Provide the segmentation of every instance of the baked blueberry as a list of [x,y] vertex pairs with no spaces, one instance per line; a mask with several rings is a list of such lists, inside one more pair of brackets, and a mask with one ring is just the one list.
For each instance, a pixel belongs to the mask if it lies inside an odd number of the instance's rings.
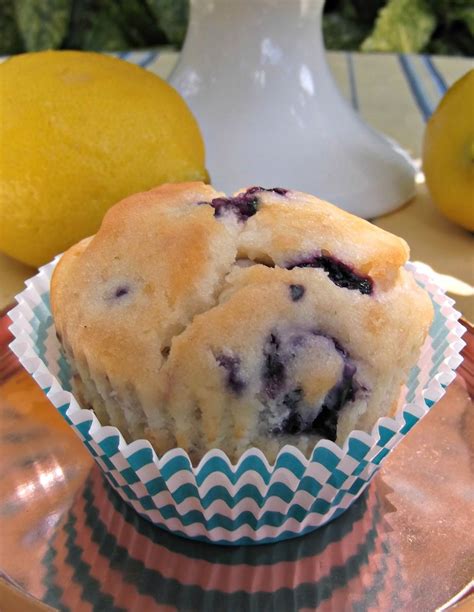
[[355,391],[356,385],[354,380],[354,376],[356,369],[354,365],[346,362],[344,367],[342,379],[329,392],[324,401],[320,412],[311,425],[311,431],[335,442],[337,438],[338,413],[347,402],[352,402],[355,398]]
[[256,213],[258,209],[259,203],[258,197],[249,193],[242,193],[234,197],[221,197],[215,198],[209,202],[201,202],[198,204],[208,204],[215,209],[214,216],[219,217],[229,212],[234,214],[240,222],[244,222],[245,221]]
[[226,380],[228,387],[235,395],[241,395],[246,386],[244,381],[242,380],[240,370],[240,359],[235,356],[231,356],[223,354],[219,354],[216,358],[216,360],[221,367],[225,369],[227,373]]
[[303,389],[296,387],[298,388],[293,389],[286,394],[283,400],[283,406],[289,410],[288,415],[283,421],[281,425],[274,433],[279,433],[293,435],[300,433],[303,428],[303,421],[299,412],[298,411],[299,406],[303,397]]
[[279,392],[285,385],[285,366],[283,362],[283,356],[280,352],[281,347],[279,338],[276,333],[271,333],[264,347],[264,367],[262,376],[264,381],[265,393],[271,398],[275,398]]
[[[296,435],[301,434],[311,434],[334,440],[337,436],[338,413],[349,402],[354,402],[356,385],[355,381],[356,367],[341,344],[331,337],[314,330],[287,331],[284,335],[273,331],[265,345],[264,352],[265,359],[263,376],[265,381],[264,390],[268,399],[269,414],[279,422],[270,428],[274,434]],[[308,368],[305,362],[319,356],[323,351],[327,352],[327,361],[333,362],[321,379],[321,391],[324,395],[314,396],[314,379],[318,379],[318,372],[328,364],[314,363],[314,370]],[[340,374],[335,383],[324,392],[324,386],[331,377],[331,370],[335,368],[339,368]],[[305,394],[305,384],[310,392]],[[299,379],[299,385],[294,383]]]
[[291,284],[290,287],[290,291],[291,299],[295,302],[299,301],[304,295],[305,291],[305,289],[303,285],[299,284]]
[[108,288],[104,296],[105,301],[112,304],[115,303],[121,303],[131,292],[131,286],[127,283],[121,283],[112,288]]
[[332,282],[340,287],[358,291],[363,294],[370,295],[373,290],[373,282],[371,278],[358,274],[349,266],[340,261],[336,258],[328,255],[317,254],[291,263],[286,266],[290,270],[297,267],[302,268],[321,268],[325,271]]
[[220,217],[224,214],[231,212],[237,217],[239,221],[243,222],[258,212],[259,204],[259,199],[256,195],[265,192],[273,192],[283,196],[287,194],[288,190],[279,187],[268,189],[263,188],[258,186],[254,186],[232,197],[218,197],[213,199],[209,202],[200,201],[198,205],[208,204],[214,208],[215,212],[215,217]]
[[246,194],[252,194],[266,192],[273,192],[279,195],[284,196],[288,193],[288,190],[283,188],[278,187],[270,188],[264,188],[259,186],[255,186],[250,188],[245,191]]
[[115,298],[120,298],[128,294],[130,290],[128,286],[125,286],[123,285],[116,288],[114,295]]

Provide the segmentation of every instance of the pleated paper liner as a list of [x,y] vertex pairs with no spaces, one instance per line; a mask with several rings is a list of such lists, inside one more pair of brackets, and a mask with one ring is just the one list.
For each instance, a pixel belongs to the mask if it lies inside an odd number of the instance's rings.
[[429,292],[435,309],[435,317],[416,366],[411,370],[396,418],[380,418],[370,434],[359,431],[351,432],[342,449],[328,440],[319,441],[309,460],[295,447],[285,446],[279,454],[274,465],[270,465],[259,449],[249,449],[234,466],[220,450],[208,451],[197,467],[193,467],[187,453],[181,449],[173,449],[159,458],[147,440],[138,440],[127,444],[117,428],[101,425],[93,411],[81,409],[70,390],[70,374],[67,362],[61,354],[50,310],[49,293],[50,279],[57,259],[40,269],[38,274],[27,282],[27,288],[17,296],[18,305],[9,313],[13,323],[10,329],[15,337],[11,347],[21,362],[83,441],[118,494],[139,513],[156,525],[185,537],[226,544],[266,543],[289,538],[309,532],[335,518],[345,511],[364,490],[388,454],[444,393],[444,389],[453,379],[455,370],[462,360],[460,352],[464,345],[461,337],[465,329],[458,321],[460,315],[453,307],[453,303],[435,283],[428,267],[420,264],[408,264],[418,283]]

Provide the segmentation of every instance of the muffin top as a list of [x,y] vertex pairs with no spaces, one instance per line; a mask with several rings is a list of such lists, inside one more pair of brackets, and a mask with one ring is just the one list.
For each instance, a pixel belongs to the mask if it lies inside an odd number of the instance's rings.
[[[431,301],[403,267],[410,253],[404,240],[310,195],[280,188],[250,187],[229,198],[203,183],[168,184],[127,198],[108,210],[98,234],[77,244],[62,257],[53,275],[51,293],[54,322],[66,350],[86,363],[90,371],[103,373],[115,388],[132,388],[148,416],[165,411],[166,419],[157,419],[157,427],[168,428],[182,416],[198,411],[208,442],[219,438],[223,419],[229,418],[222,407],[231,407],[234,436],[244,435],[254,412],[267,413],[266,424],[274,433],[286,428],[288,434],[306,430],[322,401],[340,403],[354,395],[357,389],[368,389],[377,375],[395,370],[406,371],[425,336],[432,317]],[[175,444],[186,447],[194,423],[189,418],[175,437]],[[306,408],[291,419],[291,406],[303,404]],[[278,405],[285,407],[285,419],[278,419]]]

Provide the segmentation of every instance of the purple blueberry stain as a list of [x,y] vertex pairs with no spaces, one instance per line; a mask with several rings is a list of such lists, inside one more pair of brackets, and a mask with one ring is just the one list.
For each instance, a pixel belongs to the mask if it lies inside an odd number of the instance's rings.
[[283,356],[280,351],[281,345],[279,337],[276,333],[271,333],[264,347],[264,363],[262,375],[265,391],[268,397],[272,399],[276,398],[281,390],[285,386],[286,380],[286,369],[283,360]]
[[253,194],[265,192],[272,192],[285,197],[289,190],[282,188],[278,187],[270,188],[264,188],[260,186],[253,186],[246,190],[245,194]]
[[354,377],[356,369],[354,365],[346,362],[344,368],[341,380],[328,392],[318,415],[311,424],[311,431],[320,435],[323,437],[332,441],[336,441],[337,435],[337,428],[339,412],[346,403],[354,400],[356,387]]
[[239,357],[222,354],[216,356],[217,363],[226,371],[226,384],[235,395],[240,396],[243,392],[246,386],[246,385],[241,376],[241,362]]
[[291,284],[289,288],[290,288],[290,294],[292,301],[296,302],[302,299],[304,295],[305,291],[305,289],[303,285],[299,284]]
[[[315,330],[310,330],[306,336],[300,332],[295,334],[291,334],[286,344],[276,331],[272,331],[267,340],[264,347],[264,358],[262,376],[264,385],[263,390],[268,399],[276,402],[277,409],[281,411],[282,417],[281,423],[271,430],[272,434],[279,435],[317,434],[324,438],[335,441],[337,437],[337,424],[340,410],[349,402],[354,401],[357,391],[362,388],[355,380],[356,368],[347,353],[337,340],[320,333]],[[291,388],[291,382],[288,378],[288,366],[305,344],[307,338],[313,336],[321,336],[331,341],[335,349],[342,357],[344,364],[340,380],[328,391],[321,405],[312,407],[305,402],[304,389],[297,385]]]
[[299,386],[286,394],[283,400],[283,404],[292,411],[297,409],[303,397],[304,392]]
[[373,280],[369,277],[358,274],[353,269],[336,258],[329,255],[317,254],[312,256],[287,264],[286,268],[291,270],[297,267],[304,268],[321,268],[325,271],[332,282],[338,286],[344,288],[351,290],[358,290],[361,294],[368,295],[372,294],[373,290]]
[[128,286],[121,285],[123,286],[120,286],[115,289],[115,295],[114,293],[115,298],[120,298],[128,294],[130,290]]
[[209,205],[214,208],[214,216],[218,218],[230,212],[235,215],[240,222],[244,222],[249,218],[257,213],[260,203],[257,194],[265,192],[273,192],[283,196],[287,194],[287,190],[279,187],[268,189],[255,186],[233,197],[221,197],[215,198],[209,202],[202,201],[197,203],[197,205]]
[[301,432],[304,426],[302,418],[298,410],[300,404],[303,397],[303,391],[301,388],[297,387],[286,394],[283,400],[283,404],[288,410],[288,416],[285,418],[280,427],[273,431],[276,433],[284,433],[294,435]]
[[132,293],[132,289],[130,285],[126,283],[121,283],[114,288],[108,291],[108,292],[105,296],[106,301],[112,303],[119,303],[123,301],[128,295]]
[[198,205],[207,204],[214,208],[214,216],[218,218],[228,213],[234,214],[240,222],[245,222],[247,219],[256,214],[259,206],[259,202],[257,197],[251,194],[242,193],[237,196],[228,198],[222,197],[215,198],[209,202],[199,202]]

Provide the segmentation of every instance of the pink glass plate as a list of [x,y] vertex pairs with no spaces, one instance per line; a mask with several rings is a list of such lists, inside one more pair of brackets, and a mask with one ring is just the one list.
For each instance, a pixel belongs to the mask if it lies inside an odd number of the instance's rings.
[[0,321],[0,605],[7,595],[6,583],[15,585],[20,610],[39,609],[27,594],[60,610],[86,611],[153,610],[369,610],[433,610],[455,596],[474,576],[474,542],[472,534],[472,510],[474,451],[474,413],[469,395],[474,391],[474,333],[467,323],[465,359],[446,395],[395,450],[363,496],[337,520],[304,537],[275,544],[252,547],[224,547],[188,541],[157,529],[134,513],[107,484],[83,446],[8,349],[10,321],[6,315]]

